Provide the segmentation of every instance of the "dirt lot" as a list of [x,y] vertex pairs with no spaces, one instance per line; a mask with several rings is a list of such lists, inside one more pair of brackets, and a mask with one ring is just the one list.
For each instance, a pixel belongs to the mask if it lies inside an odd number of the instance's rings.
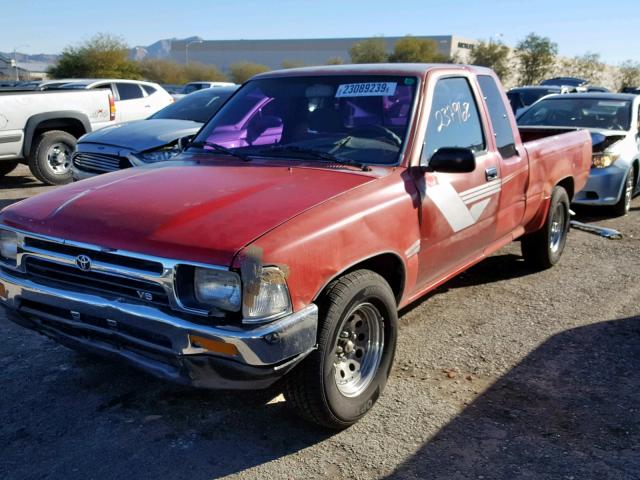
[[[379,403],[362,422],[344,432],[332,434],[311,427],[290,415],[281,397],[275,395],[196,391],[168,385],[117,364],[89,359],[12,324],[0,312],[0,479],[177,479],[206,480],[218,477],[272,479],[308,478],[477,479],[640,479],[640,253],[640,200],[636,198],[633,211],[624,218],[596,221],[624,232],[622,240],[611,240],[572,230],[562,262],[553,270],[532,274],[523,267],[517,243],[508,247],[403,312],[395,370]],[[0,183],[0,207],[41,191],[22,168]]]

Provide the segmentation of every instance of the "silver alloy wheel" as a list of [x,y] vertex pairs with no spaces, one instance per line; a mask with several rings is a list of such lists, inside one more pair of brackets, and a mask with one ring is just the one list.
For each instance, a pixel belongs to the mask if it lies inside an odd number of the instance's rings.
[[625,213],[629,212],[634,188],[634,176],[633,172],[629,172],[625,186],[624,197],[625,195],[624,204],[624,209]]
[[46,154],[48,166],[53,173],[57,175],[63,175],[69,172],[71,161],[72,150],[70,146],[62,142],[58,142],[51,145],[48,149]]
[[549,242],[550,248],[553,253],[556,253],[559,249],[561,245],[565,230],[566,216],[565,210],[563,205],[559,204],[553,214],[551,225],[550,239]]
[[335,358],[334,363],[334,376],[337,387],[341,394],[347,397],[355,397],[359,395],[370,385],[376,374],[383,355],[384,339],[383,318],[377,307],[370,303],[366,302],[357,305],[347,314],[339,329],[339,334],[334,347]]

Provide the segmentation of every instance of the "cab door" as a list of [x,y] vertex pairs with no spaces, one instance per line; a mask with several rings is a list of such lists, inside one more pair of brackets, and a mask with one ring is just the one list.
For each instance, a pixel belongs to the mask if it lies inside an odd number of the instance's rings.
[[[454,76],[444,76],[436,81],[431,97],[421,160],[421,165],[427,167],[426,172],[421,174],[418,189],[422,191],[420,227],[421,231],[421,246],[419,256],[418,288],[425,287],[462,268],[481,254],[485,246],[496,239],[495,226],[501,187],[499,158],[488,148],[487,135],[487,126],[483,120],[477,87],[471,76],[458,74]],[[475,170],[465,173],[447,173],[428,171],[429,160],[439,148],[456,147],[471,150],[475,157]]]
[[514,132],[518,129],[511,113],[507,111],[506,96],[502,92],[494,77],[487,75],[477,75],[478,82],[492,126],[494,141],[494,149],[499,158],[501,169],[501,194],[497,224],[497,236],[502,237],[508,235],[521,225],[525,210],[526,189],[529,176],[529,168],[527,155],[521,143],[516,141]]

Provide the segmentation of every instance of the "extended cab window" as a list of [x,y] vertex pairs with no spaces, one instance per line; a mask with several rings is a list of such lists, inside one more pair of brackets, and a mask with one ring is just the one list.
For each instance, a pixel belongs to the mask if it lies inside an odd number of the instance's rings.
[[120,100],[128,100],[140,98],[144,96],[142,91],[139,85],[131,83],[118,83],[116,84],[119,94]]
[[476,102],[468,82],[465,78],[457,77],[453,78],[445,78],[438,81],[434,89],[433,102],[428,120],[425,142],[425,159],[428,160],[434,152],[443,147],[453,147],[468,148],[475,152],[481,151],[485,149],[484,137]]
[[482,93],[485,99],[495,136],[497,149],[502,156],[506,158],[516,155],[515,140],[513,134],[513,130],[507,114],[506,108],[498,87],[495,81],[491,76],[485,75],[479,75],[478,81]]

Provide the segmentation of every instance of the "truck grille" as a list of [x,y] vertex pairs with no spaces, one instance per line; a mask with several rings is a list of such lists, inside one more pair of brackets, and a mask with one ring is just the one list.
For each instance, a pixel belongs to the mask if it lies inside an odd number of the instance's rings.
[[116,171],[121,169],[128,168],[132,166],[130,162],[127,158],[114,155],[91,153],[77,153],[73,158],[73,163],[75,167],[81,170],[98,173],[102,173]]
[[161,307],[169,307],[169,299],[163,287],[159,284],[94,271],[84,271],[74,266],[64,265],[33,257],[28,257],[25,261],[25,269],[28,276],[37,282],[45,284],[62,284],[77,291],[102,294],[110,297],[123,298],[136,301],[142,301],[147,304],[151,303]]

